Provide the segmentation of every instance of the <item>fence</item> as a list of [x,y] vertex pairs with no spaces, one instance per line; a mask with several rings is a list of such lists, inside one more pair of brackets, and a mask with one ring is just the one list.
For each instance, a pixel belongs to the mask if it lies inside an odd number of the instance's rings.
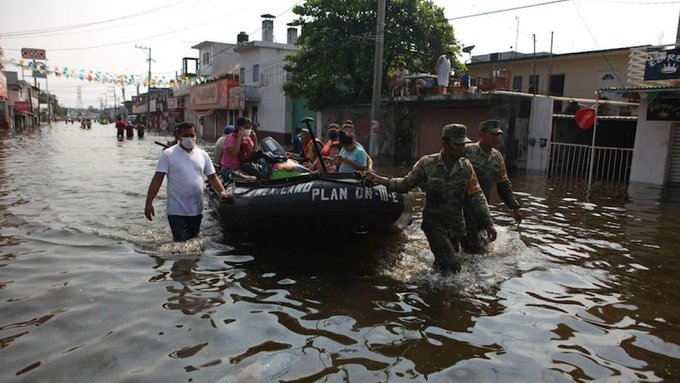
[[550,146],[550,151],[548,167],[548,177],[553,178],[589,178],[591,166],[591,152],[594,148],[592,172],[592,180],[625,183],[629,181],[633,150],[632,148],[604,147],[574,144],[557,143],[552,142]]

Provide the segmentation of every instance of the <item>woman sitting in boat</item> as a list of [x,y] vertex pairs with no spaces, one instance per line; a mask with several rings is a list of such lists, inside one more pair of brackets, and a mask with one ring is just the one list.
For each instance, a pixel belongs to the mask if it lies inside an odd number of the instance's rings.
[[338,172],[343,173],[352,173],[356,171],[363,171],[367,170],[368,156],[364,149],[358,145],[355,141],[353,133],[346,131],[339,131],[339,142],[343,149],[338,154],[335,162],[338,168]]
[[313,140],[308,129],[304,128],[305,129],[301,129],[300,136],[303,146],[303,155],[300,162],[307,167],[311,167],[317,157],[317,149],[314,148],[314,142],[317,145],[319,150],[323,147],[323,143],[319,139]]
[[[339,125],[335,123],[332,123],[328,125],[327,140],[320,151],[322,157],[326,166],[326,171],[331,172],[328,168],[329,168],[329,162],[334,164],[331,166],[335,169],[334,163],[337,153],[336,151],[333,155],[331,147],[335,144],[338,144],[338,137]],[[312,168],[313,170],[318,171],[322,169],[320,162],[318,158],[316,158],[313,163]]]
[[247,118],[242,117],[237,120],[235,126],[236,130],[227,136],[222,157],[220,163],[222,180],[227,181],[232,173],[240,168],[242,163],[245,162],[248,157],[257,147],[257,137],[253,129],[253,124],[251,120]]

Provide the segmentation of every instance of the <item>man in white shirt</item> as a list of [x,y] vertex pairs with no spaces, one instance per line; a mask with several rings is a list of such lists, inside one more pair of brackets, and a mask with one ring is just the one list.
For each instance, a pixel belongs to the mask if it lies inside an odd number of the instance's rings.
[[446,94],[449,84],[449,80],[451,73],[452,60],[453,56],[453,52],[449,51],[439,57],[435,66],[435,72],[437,76],[438,94]]
[[156,167],[156,171],[149,186],[146,199],[145,214],[146,218],[151,220],[155,214],[153,203],[166,175],[168,176],[167,193],[167,214],[174,241],[179,242],[185,241],[195,237],[199,234],[203,208],[203,194],[204,184],[203,175],[207,176],[211,186],[218,192],[222,200],[226,200],[226,192],[217,175],[208,153],[195,145],[196,131],[194,124],[187,122],[179,124],[179,143],[163,151]]

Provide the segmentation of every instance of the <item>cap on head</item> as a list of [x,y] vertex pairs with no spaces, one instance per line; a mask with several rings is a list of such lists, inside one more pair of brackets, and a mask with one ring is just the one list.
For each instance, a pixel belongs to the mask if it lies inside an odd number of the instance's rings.
[[480,131],[492,134],[503,134],[503,131],[501,129],[501,122],[498,120],[485,120],[487,121],[482,121],[479,125],[479,129]]
[[235,131],[235,127],[232,125],[226,125],[224,128],[224,134],[229,134]]
[[464,144],[470,140],[467,137],[467,129],[465,125],[461,124],[448,124],[443,127],[442,132],[442,139],[449,139],[457,144]]

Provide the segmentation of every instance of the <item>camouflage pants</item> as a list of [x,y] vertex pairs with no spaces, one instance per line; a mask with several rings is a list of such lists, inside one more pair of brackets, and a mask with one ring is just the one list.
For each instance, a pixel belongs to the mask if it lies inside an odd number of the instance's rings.
[[427,239],[431,250],[435,258],[433,268],[438,271],[444,273],[458,273],[461,269],[460,261],[458,258],[460,237],[455,236],[451,236],[448,231],[444,228],[431,225],[423,225],[422,228]]
[[464,210],[464,214],[466,226],[466,233],[461,242],[462,248],[469,253],[478,253],[482,252],[487,244],[487,240],[479,234],[481,233],[479,232],[487,228],[481,226],[472,211],[473,210],[466,207]]

